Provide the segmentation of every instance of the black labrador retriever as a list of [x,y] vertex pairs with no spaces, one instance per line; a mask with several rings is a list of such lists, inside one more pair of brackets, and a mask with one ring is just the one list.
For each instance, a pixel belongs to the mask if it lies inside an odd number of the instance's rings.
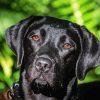
[[33,16],[21,21],[17,24],[9,28],[6,33],[6,39],[10,47],[14,52],[17,56],[17,60],[18,62],[17,64],[20,69],[19,89],[19,99],[15,97],[13,100],[77,100],[77,79],[78,79],[82,80],[90,69],[100,65],[100,43],[94,36],[91,32],[90,32],[83,26],[78,25],[69,21],[51,17],[47,16]]

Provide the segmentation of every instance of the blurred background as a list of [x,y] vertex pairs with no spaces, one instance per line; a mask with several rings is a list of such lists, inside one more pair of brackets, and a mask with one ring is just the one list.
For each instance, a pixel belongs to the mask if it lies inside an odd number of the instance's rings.
[[[31,15],[44,15],[53,16],[59,18],[66,19],[79,24],[81,25],[85,25],[100,41],[100,0],[0,0],[0,92],[10,87],[13,83],[19,79],[19,71],[16,67],[16,57],[13,53],[9,48],[6,43],[5,38],[5,30],[10,26],[16,23],[22,19],[27,17]],[[86,83],[86,82],[99,81],[100,79],[100,68],[99,66],[95,69],[90,71],[87,75],[84,81],[79,81],[79,84]]]

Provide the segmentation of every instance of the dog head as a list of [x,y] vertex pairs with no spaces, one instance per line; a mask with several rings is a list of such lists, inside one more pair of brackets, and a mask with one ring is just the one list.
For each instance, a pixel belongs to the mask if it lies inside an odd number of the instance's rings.
[[15,53],[17,56],[18,66],[22,67],[21,68],[22,76],[22,80],[26,81],[34,92],[39,93],[41,92],[45,94],[49,91],[55,92],[55,93],[59,91],[66,91],[66,86],[71,78],[75,76],[79,79],[84,79],[85,75],[86,75],[87,71],[96,66],[100,65],[100,42],[95,38],[93,34],[88,31],[85,27],[81,26],[78,25],[69,21],[46,16],[44,17],[40,16],[36,16],[34,17],[32,16],[28,18],[9,28],[6,33],[6,38],[8,43],[10,47]]

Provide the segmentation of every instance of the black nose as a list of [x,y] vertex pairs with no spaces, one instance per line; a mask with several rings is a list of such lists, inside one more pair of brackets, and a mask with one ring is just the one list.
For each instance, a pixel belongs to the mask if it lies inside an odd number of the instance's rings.
[[37,70],[41,72],[48,72],[50,69],[52,65],[52,61],[50,59],[42,57],[41,57],[37,59],[35,65]]

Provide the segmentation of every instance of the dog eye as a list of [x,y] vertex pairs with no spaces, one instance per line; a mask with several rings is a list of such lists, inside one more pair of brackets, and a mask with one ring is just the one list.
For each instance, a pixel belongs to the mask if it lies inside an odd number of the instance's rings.
[[30,38],[32,38],[32,40],[38,42],[36,41],[40,41],[40,36],[36,35],[34,35]]
[[64,49],[69,49],[73,47],[74,46],[68,43],[65,43],[63,46]]

